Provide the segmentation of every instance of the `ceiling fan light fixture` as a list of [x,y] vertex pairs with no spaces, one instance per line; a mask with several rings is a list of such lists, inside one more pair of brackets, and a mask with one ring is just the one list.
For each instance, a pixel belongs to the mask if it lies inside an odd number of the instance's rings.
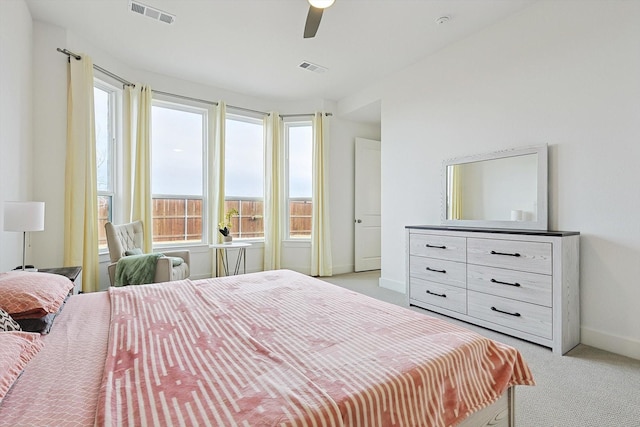
[[320,9],[324,9],[330,7],[336,1],[334,0],[308,0],[309,4],[314,7]]

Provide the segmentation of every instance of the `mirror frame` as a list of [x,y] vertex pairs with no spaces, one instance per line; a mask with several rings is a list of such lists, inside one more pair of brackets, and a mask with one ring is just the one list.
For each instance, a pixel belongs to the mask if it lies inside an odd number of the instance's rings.
[[[547,144],[516,148],[481,154],[450,159],[443,161],[442,171],[441,210],[441,223],[448,226],[461,227],[475,227],[505,229],[548,230],[548,151]],[[453,220],[447,219],[447,167],[453,165],[520,156],[534,153],[537,157],[537,212],[535,221],[478,220]]]

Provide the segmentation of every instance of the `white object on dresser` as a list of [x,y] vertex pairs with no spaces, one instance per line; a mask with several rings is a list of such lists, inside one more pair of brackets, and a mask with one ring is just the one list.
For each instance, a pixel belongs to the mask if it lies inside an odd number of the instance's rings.
[[554,353],[564,354],[580,342],[579,276],[579,232],[571,232],[467,228],[439,226],[407,226],[407,303],[552,348]]

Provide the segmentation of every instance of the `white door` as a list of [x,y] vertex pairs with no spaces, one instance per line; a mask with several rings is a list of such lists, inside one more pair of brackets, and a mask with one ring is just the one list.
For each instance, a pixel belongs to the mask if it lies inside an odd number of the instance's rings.
[[355,250],[355,271],[377,270],[381,268],[381,142],[362,138],[356,138],[355,143],[355,238],[354,246]]

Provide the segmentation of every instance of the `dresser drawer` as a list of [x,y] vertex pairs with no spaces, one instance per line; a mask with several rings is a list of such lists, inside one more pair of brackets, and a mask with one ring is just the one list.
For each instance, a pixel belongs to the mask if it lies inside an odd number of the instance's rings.
[[448,261],[439,259],[416,256],[410,256],[410,276],[426,280],[458,287],[466,288],[466,264],[458,262]]
[[467,263],[474,264],[545,274],[552,274],[552,243],[491,239],[469,238],[467,241]]
[[466,238],[460,237],[445,236],[425,234],[410,234],[410,254],[453,261],[466,262]]
[[472,291],[468,291],[468,315],[477,318],[527,333],[547,339],[552,339],[552,309],[548,307],[522,302],[487,294]]
[[415,278],[410,278],[410,299],[417,300],[424,303],[454,311],[464,314],[466,313],[466,290],[461,288],[427,281]]
[[552,306],[552,276],[541,274],[469,264],[467,267],[467,289],[503,297],[550,307]]

